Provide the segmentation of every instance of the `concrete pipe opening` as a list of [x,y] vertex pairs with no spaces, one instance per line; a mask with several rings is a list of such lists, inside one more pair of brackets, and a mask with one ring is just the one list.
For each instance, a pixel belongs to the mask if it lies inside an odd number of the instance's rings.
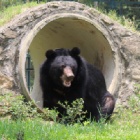
[[[20,61],[19,65],[20,77],[21,85],[23,90],[23,94],[25,95],[28,100],[35,100],[36,104],[39,108],[42,108],[42,92],[40,87],[39,78],[39,73],[40,67],[43,62],[46,58],[45,57],[45,52],[50,49],[63,48],[68,48],[70,49],[74,47],[79,47],[81,50],[81,55],[86,59],[92,64],[96,65],[103,73],[105,77],[108,90],[113,94],[114,94],[118,74],[117,65],[114,54],[112,49],[113,45],[107,36],[104,32],[101,27],[99,27],[96,23],[89,19],[81,15],[77,14],[72,14],[58,14],[48,17],[37,24],[26,36],[22,41],[21,46],[19,60]],[[29,49],[31,57],[33,63],[34,69],[34,73],[35,77],[32,91],[29,93],[26,82],[25,69],[26,55]]]

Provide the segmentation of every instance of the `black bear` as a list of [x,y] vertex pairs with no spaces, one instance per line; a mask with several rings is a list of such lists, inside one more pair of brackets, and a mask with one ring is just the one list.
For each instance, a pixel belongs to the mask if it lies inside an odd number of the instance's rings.
[[57,108],[58,111],[61,115],[65,112],[64,108],[60,107],[60,105],[58,105],[58,101],[62,102],[62,103],[67,100],[70,103],[79,98],[82,98],[84,101],[84,108],[87,112],[87,117],[91,117],[93,119],[97,121],[102,117],[104,117],[109,118],[111,115],[114,109],[115,104],[115,100],[113,96],[107,91],[105,80],[103,75],[102,72],[92,65],[87,62],[84,58],[80,56],[80,49],[76,47],[70,50],[68,49],[64,49],[48,50],[46,53],[46,58],[47,58],[40,68],[40,84],[42,89],[43,95],[43,107],[46,107],[50,109]]

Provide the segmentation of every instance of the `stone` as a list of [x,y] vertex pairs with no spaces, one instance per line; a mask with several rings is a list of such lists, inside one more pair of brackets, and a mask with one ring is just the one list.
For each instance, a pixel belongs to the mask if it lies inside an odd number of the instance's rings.
[[140,81],[140,67],[136,68],[135,67],[132,71],[132,77],[135,81],[136,80]]
[[16,38],[17,37],[17,33],[16,32],[9,29],[6,29],[3,33],[4,36],[6,36],[6,38]]
[[13,83],[12,79],[9,78],[11,77],[7,77],[7,76],[2,74],[1,72],[0,75],[0,88],[3,89],[3,88],[7,89],[11,89],[13,87]]

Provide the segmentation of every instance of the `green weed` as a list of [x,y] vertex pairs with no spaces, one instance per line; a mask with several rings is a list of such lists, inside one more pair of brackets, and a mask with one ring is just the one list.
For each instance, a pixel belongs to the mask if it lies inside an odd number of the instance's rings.
[[121,116],[121,118],[117,119],[111,123],[112,122],[104,123],[99,123],[95,122],[89,123],[88,121],[86,125],[79,124],[81,123],[76,123],[72,125],[66,125],[58,123],[52,123],[35,119],[23,121],[12,121],[6,120],[0,121],[0,138],[4,138],[7,140],[16,140],[18,136],[19,137],[24,138],[24,140],[33,140],[31,139],[38,140],[70,140],[74,139],[79,140],[126,140],[136,140],[140,139],[140,132],[139,134],[140,128],[140,116],[136,116],[129,113],[128,114],[129,111],[125,112],[122,113],[126,115]]
[[83,110],[83,108],[84,102],[82,98],[78,99],[77,99],[70,104],[66,101],[67,102],[63,103],[59,102],[58,104],[61,106],[65,109],[66,109],[66,112],[65,116],[64,116],[59,120],[61,123],[65,123],[74,124],[75,122],[79,123],[85,119],[86,115],[87,112]]
[[9,115],[11,116],[11,119],[16,120],[24,120],[28,118],[38,118],[42,115],[38,113],[37,108],[34,107],[34,105],[33,101],[29,102],[25,102],[24,97],[21,95],[16,95],[11,93],[7,93],[5,94],[0,94],[0,102],[2,105],[2,107],[0,109],[3,110],[3,114],[0,114],[4,116]]
[[97,9],[102,13],[103,13],[115,21],[116,21],[127,28],[132,30],[135,31],[136,31],[136,30],[138,26],[138,24],[136,24],[135,17],[131,18],[133,19],[127,18],[124,16],[119,16],[115,10],[111,10],[108,12],[102,9]]
[[0,26],[2,26],[7,23],[14,17],[19,14],[24,12],[28,10],[29,8],[34,7],[38,5],[40,5],[35,2],[30,2],[30,3],[15,5],[14,5],[4,9],[5,10],[0,11],[0,20],[1,18],[0,22]]

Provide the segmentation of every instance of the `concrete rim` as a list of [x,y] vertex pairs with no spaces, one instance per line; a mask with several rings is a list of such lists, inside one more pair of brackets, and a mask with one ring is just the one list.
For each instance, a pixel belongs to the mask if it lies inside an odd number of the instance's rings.
[[[49,23],[54,21],[58,19],[65,18],[75,18],[83,20],[94,26],[98,29],[98,31],[102,33],[107,40],[110,45],[110,47],[112,51],[112,54],[115,50],[115,48],[112,40],[111,40],[107,37],[110,36],[106,30],[100,27],[96,21],[92,21],[91,19],[87,18],[82,15],[69,13],[62,13],[64,14],[59,13],[48,17],[44,19],[38,23],[36,25],[29,33],[25,35],[21,42],[20,48],[19,59],[19,75],[21,86],[23,90],[23,93],[27,99],[27,100],[31,101],[32,99],[28,90],[26,82],[25,70],[26,54],[28,50],[30,47],[30,45],[34,38],[42,28],[48,25],[46,24],[50,24]],[[114,60],[113,60],[115,64],[114,73],[114,77],[108,90],[113,94],[117,91],[118,85],[118,80],[120,77],[119,73],[120,69],[119,63],[119,58],[118,54],[113,54]],[[35,104],[35,106],[39,107],[41,109],[40,107]]]

